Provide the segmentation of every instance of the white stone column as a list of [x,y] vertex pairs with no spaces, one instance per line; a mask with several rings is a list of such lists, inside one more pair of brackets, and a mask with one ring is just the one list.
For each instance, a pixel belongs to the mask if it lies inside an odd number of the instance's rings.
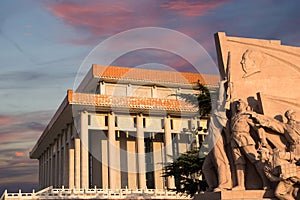
[[38,188],[41,189],[41,181],[42,167],[42,156],[40,156],[38,160],[39,162],[39,177]]
[[50,155],[49,170],[49,186],[53,186],[53,147],[52,145],[54,144],[51,144],[50,149]]
[[131,84],[128,84],[126,88],[126,94],[127,96],[131,96],[132,94],[132,89],[133,91],[132,86]]
[[58,178],[59,174],[58,163],[58,138],[55,143],[54,156],[55,154],[54,161],[54,172],[53,174],[54,178],[53,176],[54,180],[54,185],[53,183],[54,187],[56,187],[57,189],[58,185]]
[[43,170],[44,168],[43,173],[43,183],[42,188],[45,188],[46,184],[46,177],[47,163],[47,159],[46,154],[47,156],[47,151],[44,151],[43,155],[44,161],[44,165]]
[[39,160],[39,164],[40,168],[39,175],[40,179],[39,177],[39,188],[40,190],[43,186],[43,172],[44,162],[43,153],[42,153]]
[[155,188],[158,189],[164,189],[165,186],[164,177],[162,177],[163,172],[162,168],[164,155],[163,150],[163,142],[155,142],[154,140],[153,145],[153,158],[154,164]]
[[65,187],[69,187],[69,181],[68,183],[69,177],[68,178],[69,174],[69,159],[68,155],[69,151],[69,143],[71,142],[67,141],[67,137],[69,129],[69,125],[68,125],[66,130],[64,132],[63,142],[64,150],[63,148],[64,152],[63,150],[64,157],[63,170],[64,171],[63,174],[63,184]]
[[50,169],[51,165],[51,159],[50,155],[51,147],[48,147],[47,154],[47,177],[46,175],[47,179],[47,187],[50,186],[50,183],[51,179],[50,181],[51,173]]
[[53,147],[53,144],[50,144],[49,160],[49,186],[53,186],[53,149],[52,151]]
[[[172,143],[171,123],[171,119],[169,115],[165,117],[164,118],[164,138],[165,152],[166,156],[165,157],[166,164],[173,161],[172,156],[173,156]],[[173,177],[168,177],[167,183],[167,187],[170,188],[175,188],[175,184],[174,179]]]
[[49,176],[50,178],[49,169],[49,148],[47,148],[46,152],[47,160],[46,158],[46,163],[45,178],[45,187],[48,187],[49,185]]
[[45,182],[46,182],[45,178],[46,178],[45,174],[47,165],[46,164],[46,149],[43,154],[44,160],[44,164],[43,177],[43,182],[42,187],[45,188]]
[[69,144],[69,148],[68,152],[69,156],[68,155],[69,160],[68,158],[69,163],[67,164],[69,164],[68,169],[68,187],[71,189],[75,187],[75,157],[74,140],[70,140]]
[[117,153],[115,137],[115,115],[112,111],[111,113],[108,113],[108,154],[109,172],[109,187],[110,189],[114,189],[118,188],[117,183],[117,179],[116,181],[119,172],[117,171],[116,167]]
[[41,178],[40,189],[44,188],[43,187],[44,181],[43,183],[44,179],[43,181],[44,177],[44,166],[45,168],[44,159],[44,151],[41,156],[42,160],[42,165]]
[[44,165],[43,158],[43,152],[40,157],[40,163],[39,161],[40,165],[40,171],[39,176],[40,174],[39,183],[39,189],[42,189],[43,185],[42,187],[43,183],[43,169]]
[[86,111],[82,111],[81,113],[81,117],[80,121],[81,123],[80,130],[81,148],[81,188],[89,188],[89,170],[88,163],[89,159],[88,146],[88,112]]
[[153,85],[151,89],[151,97],[153,98],[157,98],[157,86],[155,85]]
[[104,95],[106,93],[105,88],[105,83],[106,82],[102,81],[100,83],[99,81],[100,93],[102,95]]
[[77,136],[74,140],[75,153],[74,151],[75,157],[74,155],[75,159],[74,163],[75,169],[75,188],[79,189],[81,187],[80,182],[81,184],[80,177],[81,179],[80,174],[81,163],[80,160],[80,149],[81,151],[80,147],[81,145],[80,138]]
[[57,154],[57,162],[58,160],[57,167],[58,167],[57,174],[58,175],[57,180],[57,184],[56,184],[58,188],[59,186],[59,189],[62,185],[61,180],[62,182],[62,167],[61,169],[62,165],[62,146],[61,141],[62,135],[60,135],[62,134],[58,135],[58,139]]
[[128,140],[127,143],[127,153],[128,163],[128,167],[127,167],[129,171],[128,174],[128,188],[130,189],[134,188],[138,188],[138,182],[137,178],[138,174],[137,164],[137,160],[136,151],[137,153],[136,145],[136,141],[132,141]]
[[51,143],[48,150],[48,165],[47,180],[47,184],[48,182],[47,187],[50,186],[51,186],[51,167],[52,169],[51,160],[51,155],[52,157],[51,151],[52,147],[51,149]]
[[144,138],[143,119],[143,115],[138,113],[136,123],[137,136],[136,134],[137,150],[138,158],[137,162],[138,170],[138,179],[139,189],[146,189],[146,178],[145,159],[145,155]]
[[55,151],[56,141],[55,139],[53,146],[52,144],[51,153],[51,184],[54,188],[55,187],[56,171],[56,156]]

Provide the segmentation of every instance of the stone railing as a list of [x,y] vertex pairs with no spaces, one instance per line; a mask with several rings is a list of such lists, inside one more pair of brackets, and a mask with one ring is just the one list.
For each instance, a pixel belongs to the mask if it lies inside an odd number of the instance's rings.
[[191,199],[188,195],[178,194],[173,191],[154,189],[118,189],[114,190],[110,189],[100,189],[96,188],[90,189],[68,189],[63,187],[61,188],[54,188],[50,187],[42,190],[38,192],[33,191],[32,193],[23,193],[20,191],[17,193],[7,193],[7,191],[4,192],[0,200],[4,200],[27,199],[35,200],[44,199]]
[[68,102],[75,105],[77,104],[84,105],[102,106],[115,107],[122,107],[132,109],[138,109],[165,110],[180,111],[193,112],[197,112],[198,108],[191,104],[183,100],[169,99],[152,98],[142,97],[113,96],[96,94],[77,93],[70,90],[68,90]]
[[7,190],[5,190],[0,199],[1,200],[16,199],[21,199],[19,200],[24,199],[24,200],[27,199],[39,199],[35,197],[35,193],[33,189],[32,193],[22,193],[20,189],[18,193],[8,193]]

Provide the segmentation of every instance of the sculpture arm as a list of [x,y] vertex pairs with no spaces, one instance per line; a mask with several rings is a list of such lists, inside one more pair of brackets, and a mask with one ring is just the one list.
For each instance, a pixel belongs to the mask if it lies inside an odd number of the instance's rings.
[[269,128],[279,133],[284,134],[285,130],[285,126],[284,123],[281,122],[272,118],[262,115],[255,113],[253,113],[252,116],[261,126]]
[[264,147],[268,146],[267,145],[267,142],[264,129],[262,128],[258,128],[257,132],[260,140],[261,141],[261,145]]
[[265,147],[267,146],[267,142],[264,129],[259,125],[261,124],[256,124],[251,120],[249,120],[248,123],[254,130],[256,132],[257,132],[259,138],[262,146]]
[[282,178],[275,175],[279,174],[278,173],[278,172],[277,168],[276,168],[272,170],[270,166],[265,166],[264,171],[267,178],[272,182],[277,182],[282,180]]

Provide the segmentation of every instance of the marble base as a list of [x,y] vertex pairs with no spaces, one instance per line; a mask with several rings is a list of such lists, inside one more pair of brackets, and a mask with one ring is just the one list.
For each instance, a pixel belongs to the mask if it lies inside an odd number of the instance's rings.
[[275,200],[278,198],[275,198],[273,190],[266,190],[268,191],[262,190],[252,190],[238,191],[234,191],[228,190],[230,191],[211,192],[207,192],[200,194],[195,195],[193,200],[233,200],[231,199],[238,200]]

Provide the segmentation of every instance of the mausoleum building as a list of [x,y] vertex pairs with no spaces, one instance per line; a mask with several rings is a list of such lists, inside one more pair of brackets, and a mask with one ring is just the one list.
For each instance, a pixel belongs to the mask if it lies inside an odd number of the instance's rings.
[[[198,145],[205,133],[206,121],[198,118],[196,107],[180,99],[175,94],[181,93],[188,94],[197,93],[197,82],[204,84],[211,90],[216,89],[219,76],[212,75],[132,68],[93,65],[76,90],[68,90],[65,98],[30,153],[30,158],[39,160],[39,188],[41,189],[51,186],[55,188],[94,188],[119,189],[123,188],[134,189],[161,189],[174,187],[174,180],[162,177],[163,167],[174,158],[189,149],[191,145]],[[204,127],[196,134],[191,134],[199,127]]]

